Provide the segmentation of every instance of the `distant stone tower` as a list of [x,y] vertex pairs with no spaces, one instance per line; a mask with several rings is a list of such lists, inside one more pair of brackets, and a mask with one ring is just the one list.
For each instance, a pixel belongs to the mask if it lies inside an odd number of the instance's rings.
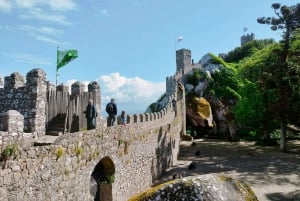
[[250,33],[252,34],[248,34],[241,36],[241,46],[242,46],[247,43],[254,40],[255,38],[255,37],[254,33]]
[[187,70],[188,69],[190,69],[192,64],[191,61],[192,61],[191,56],[191,51],[187,49],[181,49],[176,51],[176,68],[177,66],[176,70],[179,71],[181,71],[182,70],[184,74]]

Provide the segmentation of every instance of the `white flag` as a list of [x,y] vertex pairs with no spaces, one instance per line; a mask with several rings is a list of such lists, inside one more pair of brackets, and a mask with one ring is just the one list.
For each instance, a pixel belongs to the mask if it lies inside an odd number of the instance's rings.
[[183,36],[179,36],[177,39],[177,42],[179,42],[183,40]]

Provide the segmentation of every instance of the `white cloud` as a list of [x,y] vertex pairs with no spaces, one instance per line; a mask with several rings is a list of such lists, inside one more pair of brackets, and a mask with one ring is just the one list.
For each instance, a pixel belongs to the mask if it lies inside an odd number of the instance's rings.
[[49,7],[53,10],[72,10],[76,9],[77,5],[74,0],[13,0],[15,1],[11,0],[10,1],[14,2],[14,6],[17,8],[30,9],[40,7]]
[[142,79],[138,77],[131,78],[127,78],[123,76],[118,72],[107,75],[100,76],[97,80],[100,84],[101,92],[101,105],[102,111],[101,109],[102,116],[108,116],[105,112],[105,105],[109,102],[111,98],[115,98],[118,106],[118,114],[124,109],[128,114],[132,114],[143,113],[149,105],[157,100],[165,91],[165,82],[157,83],[153,83]]
[[14,2],[15,4],[13,5],[17,8],[24,8],[29,9],[34,7],[37,6],[37,5],[42,3],[42,1],[40,0],[15,0]]
[[[102,116],[108,116],[105,112],[105,105],[109,102],[111,98],[115,98],[118,106],[118,113],[125,109],[128,114],[132,114],[143,113],[149,105],[159,99],[164,92],[165,94],[165,82],[157,83],[153,83],[142,79],[137,77],[131,78],[127,78],[121,75],[117,72],[106,75],[100,76],[95,80],[99,83],[101,90],[101,112],[100,110]],[[78,80],[72,79],[63,84],[70,86]],[[85,85],[85,91],[87,91],[88,81],[81,82]]]
[[37,19],[39,20],[51,22],[65,25],[69,25],[71,24],[64,15],[54,14],[50,14],[48,13],[44,10],[40,8],[34,8],[27,12],[20,14],[20,17],[23,19]]
[[101,9],[100,12],[102,15],[106,16],[110,16],[110,13],[105,9]]
[[50,37],[40,35],[36,35],[35,38],[35,39],[49,44],[58,45],[56,46],[61,45],[63,45],[63,43],[59,42],[60,41],[54,39]]
[[20,25],[18,29],[29,33],[33,35],[40,34],[44,34],[54,36],[62,36],[64,33],[64,31],[59,29],[57,29],[50,27],[44,27],[46,26],[41,27],[37,27],[29,25]]
[[[77,5],[75,0],[0,0],[0,12],[3,11],[4,12],[15,11],[19,18],[25,20],[30,20],[29,22],[33,22],[31,20],[37,20],[50,23],[54,24],[69,25],[73,24],[68,20],[67,15],[64,15],[63,11],[73,10],[77,9]],[[29,25],[22,25],[17,27],[9,25],[0,25],[0,30],[15,31],[20,31],[24,32],[37,40],[53,45],[67,46],[69,44],[66,42],[58,41],[58,37],[62,37],[64,34],[63,30],[53,28],[48,26],[37,27]]]
[[157,100],[165,91],[165,82],[157,83],[153,83],[142,79],[138,77],[130,78],[125,77],[120,75],[117,71],[116,73],[112,73],[108,75],[101,76],[97,79],[100,84],[102,97],[102,101],[106,102],[110,100],[111,97],[115,98],[119,102],[126,102],[132,104],[139,103],[137,104],[145,103],[148,107],[148,104],[153,102]]
[[9,12],[12,8],[12,6],[11,1],[7,0],[0,0],[0,11]]
[[67,46],[68,44],[68,43],[60,41],[59,41],[54,37],[59,37],[63,35],[64,33],[62,30],[49,27],[38,27],[27,25],[21,25],[16,28],[12,28],[11,26],[10,30],[18,30],[26,33],[30,36],[31,36],[37,40],[40,41],[50,44],[58,46],[58,45],[63,46]]
[[[8,25],[1,25],[0,23],[0,30],[11,31],[15,31],[17,30],[13,27]],[[0,1],[1,1],[2,0],[0,0]]]
[[13,59],[18,61],[18,62],[30,64],[39,65],[47,65],[47,66],[51,65],[51,62],[47,61],[48,60],[40,57],[38,57],[34,55],[23,53],[16,53],[14,54],[1,54],[9,57],[11,57]]
[[[69,93],[71,93],[71,88],[72,84],[73,84],[78,81],[74,79],[70,79],[72,80],[68,80],[65,84],[64,82],[64,85],[69,86]],[[84,91],[88,91],[88,84],[91,83],[87,81],[83,81],[82,84],[84,84],[85,88],[84,87]]]
[[[14,10],[18,10],[19,16],[22,19],[34,19],[66,25],[67,25],[71,24],[64,15],[56,13],[59,12],[73,10],[77,9],[77,5],[74,0],[0,0],[0,13],[1,11],[5,12],[9,12]],[[53,11],[57,11],[54,14]]]
[[75,1],[71,0],[45,0],[44,2],[49,4],[52,9],[57,10],[73,10],[77,8],[77,3],[76,5]]

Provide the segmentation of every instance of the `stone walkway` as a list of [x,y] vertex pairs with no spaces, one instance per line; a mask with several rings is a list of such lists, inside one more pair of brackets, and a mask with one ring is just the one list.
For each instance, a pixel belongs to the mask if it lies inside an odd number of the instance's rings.
[[[255,146],[253,142],[228,142],[223,140],[209,139],[202,139],[198,140],[194,140],[194,144],[186,141],[182,141],[179,159],[173,167],[169,169],[163,177],[156,183],[160,183],[172,179],[173,175],[177,174],[184,174],[185,176],[215,173],[222,174],[237,179],[242,180],[250,186],[256,195],[259,201],[300,201],[300,140],[296,140],[288,141],[289,153],[283,153],[279,151],[279,146],[273,147],[267,147]],[[195,166],[192,170],[188,168],[192,161]]]

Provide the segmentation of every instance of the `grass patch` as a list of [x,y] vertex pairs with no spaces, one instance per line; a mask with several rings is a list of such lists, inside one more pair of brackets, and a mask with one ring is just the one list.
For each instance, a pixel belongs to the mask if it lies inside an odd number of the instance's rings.
[[3,150],[1,154],[0,161],[5,161],[9,159],[11,157],[16,157],[17,153],[17,151],[18,149],[16,144],[10,144],[12,145],[7,145],[4,150]]
[[83,153],[84,151],[82,147],[76,147],[75,150],[75,154],[77,157]]
[[56,160],[57,160],[63,156],[64,155],[64,151],[62,147],[59,147],[56,151]]

